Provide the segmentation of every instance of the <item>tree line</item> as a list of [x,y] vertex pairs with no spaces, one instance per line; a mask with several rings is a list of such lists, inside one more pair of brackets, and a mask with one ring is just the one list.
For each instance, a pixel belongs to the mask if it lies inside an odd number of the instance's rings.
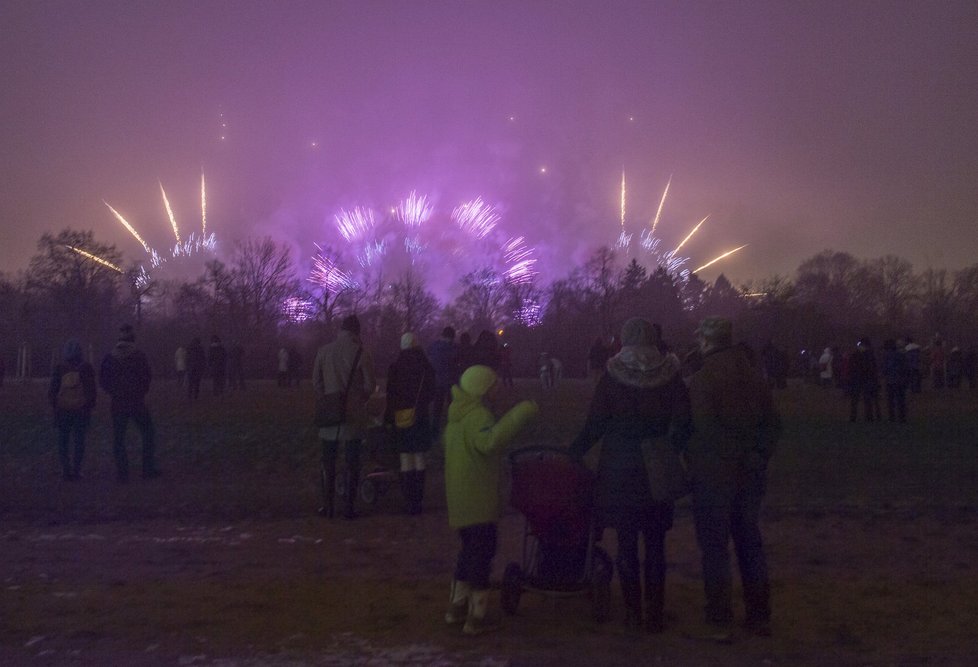
[[[707,315],[731,317],[740,338],[758,348],[770,341],[790,354],[836,345],[845,348],[864,335],[876,340],[910,336],[923,343],[938,334],[952,344],[973,345],[978,333],[978,264],[953,272],[942,269],[915,270],[909,261],[893,256],[864,260],[841,251],[825,250],[802,262],[792,277],[776,276],[734,287],[722,274],[710,284],[693,275],[683,278],[606,248],[597,248],[587,261],[548,285],[507,283],[490,268],[478,268],[460,278],[449,303],[436,298],[420,273],[410,271],[330,293],[299,276],[288,247],[268,237],[246,239],[235,244],[226,260],[210,260],[196,277],[180,279],[148,278],[137,266],[124,270],[122,254],[115,246],[97,241],[92,232],[69,229],[41,236],[27,269],[14,275],[0,274],[0,357],[11,374],[26,348],[33,375],[45,375],[65,339],[77,338],[96,358],[110,348],[120,322],[133,322],[159,374],[171,373],[173,349],[196,336],[206,342],[213,335],[243,343],[250,376],[272,376],[278,348],[288,345],[309,363],[315,348],[332,337],[342,317],[355,312],[361,320],[365,337],[382,367],[396,355],[400,334],[411,329],[429,342],[449,323],[462,332],[496,331],[510,345],[517,374],[533,374],[538,354],[545,351],[563,360],[569,374],[582,374],[587,350],[597,337],[610,338],[628,317],[643,316],[661,325],[666,340],[680,353],[692,344],[696,323]],[[76,251],[81,249],[105,261],[98,262]]]

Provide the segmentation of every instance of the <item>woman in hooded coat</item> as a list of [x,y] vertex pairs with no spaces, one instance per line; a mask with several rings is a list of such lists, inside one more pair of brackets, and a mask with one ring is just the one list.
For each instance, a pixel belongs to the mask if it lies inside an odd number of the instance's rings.
[[584,427],[570,447],[571,454],[582,456],[601,438],[602,444],[598,465],[595,502],[601,526],[615,528],[618,539],[617,569],[626,610],[625,627],[636,628],[642,626],[643,610],[638,538],[643,535],[645,543],[644,581],[645,627],[650,632],[660,632],[664,626],[665,534],[673,525],[674,504],[670,502],[657,503],[653,499],[642,449],[642,441],[669,436],[674,447],[681,448],[689,437],[690,427],[689,394],[680,374],[681,361],[672,353],[664,354],[659,349],[660,340],[653,324],[641,318],[631,318],[622,327],[622,349],[607,361],[605,374],[600,376]]
[[[49,387],[49,400],[54,411],[55,423],[58,430],[58,445],[64,481],[79,480],[81,465],[85,450],[85,439],[89,425],[91,413],[96,402],[97,394],[94,367],[84,359],[81,344],[76,339],[70,339],[64,344],[61,362],[54,369]],[[74,441],[73,458],[69,451],[69,439]]]

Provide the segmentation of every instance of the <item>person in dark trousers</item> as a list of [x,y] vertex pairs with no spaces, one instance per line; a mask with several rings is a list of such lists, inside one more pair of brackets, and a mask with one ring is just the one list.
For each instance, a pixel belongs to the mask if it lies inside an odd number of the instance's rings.
[[881,417],[879,402],[879,380],[878,367],[870,339],[862,337],[857,343],[855,351],[850,356],[847,372],[847,389],[850,400],[850,422],[857,421],[858,407],[861,400],[864,406],[866,422],[878,421]]
[[903,345],[899,345],[892,338],[883,342],[882,373],[885,383],[888,419],[891,423],[898,420],[901,424],[906,422],[907,414],[906,395],[909,382],[909,371]]
[[342,446],[346,463],[346,477],[343,516],[348,519],[356,518],[355,502],[360,470],[360,451],[368,419],[366,404],[376,386],[376,382],[372,357],[364,347],[360,338],[360,322],[356,315],[350,315],[343,320],[337,338],[319,349],[314,363],[313,378],[314,391],[321,394],[346,393],[345,421],[336,426],[320,427],[319,433],[322,449],[322,476],[324,504],[319,511],[321,515],[331,519],[334,515],[335,484],[338,454]]
[[[586,421],[580,433],[570,446],[570,454],[581,457],[600,439],[602,443],[598,465],[595,501],[601,527],[615,528],[618,537],[617,570],[626,611],[625,625],[628,630],[643,627],[643,574],[644,578],[644,628],[657,634],[664,628],[665,561],[665,534],[673,525],[674,503],[654,501],[642,449],[643,440],[669,438],[671,446],[681,449],[689,435],[689,403],[687,389],[680,374],[681,362],[674,354],[663,355],[658,346],[660,342],[653,324],[641,318],[631,318],[622,326],[622,349],[607,361],[605,372],[598,381]],[[644,539],[645,567],[639,565],[639,536]]]
[[[85,440],[90,421],[91,413],[96,403],[97,393],[94,368],[83,357],[82,347],[76,339],[70,339],[65,343],[62,353],[62,360],[53,371],[49,388],[49,401],[54,412],[54,418],[58,433],[58,448],[64,481],[72,481],[80,479],[82,462],[85,451]],[[69,440],[73,440],[74,445],[72,458],[69,448]]]
[[491,331],[483,329],[480,333],[471,349],[471,355],[468,361],[470,365],[484,365],[489,367],[498,373],[499,365],[499,345],[495,334]]
[[592,344],[589,350],[587,362],[587,375],[596,383],[604,373],[606,364],[610,356],[610,350],[601,337],[597,337]]
[[759,524],[759,513],[766,486],[766,469],[781,431],[781,422],[773,404],[770,386],[743,347],[733,345],[731,323],[724,318],[706,318],[697,330],[704,365],[690,379],[689,388],[694,432],[688,443],[687,460],[693,483],[693,512],[697,538],[701,552],[703,579],[706,600],[705,613],[709,637],[719,641],[730,641],[733,620],[731,570],[729,543],[734,542],[746,611],[745,626],[748,632],[762,636],[769,636],[771,615],[769,575]]
[[199,337],[194,337],[187,348],[187,383],[188,397],[191,401],[199,399],[200,387],[205,371],[207,364],[207,360],[205,352]]
[[125,438],[128,422],[133,420],[140,432],[142,441],[142,476],[146,479],[160,477],[155,461],[155,431],[153,421],[145,402],[152,378],[151,369],[145,353],[135,347],[135,334],[131,325],[123,325],[120,329],[119,339],[111,352],[105,356],[100,367],[99,384],[111,397],[111,410],[113,425],[113,452],[116,464],[118,481],[123,483],[129,480],[128,459],[125,446]]
[[[399,356],[388,369],[386,392],[385,424],[394,429],[396,446],[399,454],[401,486],[408,514],[415,515],[422,513],[425,479],[425,453],[430,449],[432,442],[429,409],[434,390],[435,371],[422,350],[414,333],[408,332],[401,336]],[[404,411],[413,411],[413,419],[397,418],[408,413]]]
[[244,350],[240,342],[233,340],[227,354],[228,362],[228,378],[229,388],[232,392],[236,390],[241,391],[245,390],[244,372]]
[[458,354],[458,370],[459,374],[476,362],[473,360],[474,354],[472,339],[469,332],[464,332],[459,335]]
[[442,331],[441,337],[430,345],[428,349],[428,358],[434,370],[434,386],[432,396],[432,409],[431,414],[432,436],[433,440],[437,440],[440,436],[445,414],[446,403],[450,396],[450,389],[459,379],[459,348],[455,340],[456,330],[452,327],[447,325]]
[[909,377],[909,386],[911,393],[918,394],[922,392],[923,368],[922,348],[909,337],[905,337],[907,342],[904,351],[906,355]]
[[223,394],[226,385],[227,371],[227,352],[220,338],[216,335],[213,335],[208,350],[207,361],[213,384],[213,395],[218,396]]

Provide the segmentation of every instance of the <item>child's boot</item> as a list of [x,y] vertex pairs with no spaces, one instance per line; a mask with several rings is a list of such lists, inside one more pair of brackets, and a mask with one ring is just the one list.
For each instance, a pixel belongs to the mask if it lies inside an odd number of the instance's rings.
[[449,605],[445,615],[445,620],[447,624],[457,624],[465,622],[469,606],[469,597],[471,590],[468,583],[453,579],[451,586]]
[[498,629],[498,623],[488,617],[487,613],[489,594],[489,590],[473,590],[470,594],[469,598],[468,615],[463,629],[463,633],[469,635],[477,635],[494,630]]

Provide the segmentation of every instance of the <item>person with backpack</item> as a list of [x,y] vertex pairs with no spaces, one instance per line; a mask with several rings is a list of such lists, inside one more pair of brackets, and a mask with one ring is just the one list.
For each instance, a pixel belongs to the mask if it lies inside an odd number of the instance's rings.
[[145,397],[149,390],[152,378],[151,370],[146,354],[135,347],[135,334],[132,326],[127,324],[120,327],[119,339],[110,353],[105,356],[100,367],[99,384],[111,397],[111,410],[113,425],[113,452],[116,464],[118,481],[123,484],[129,480],[129,469],[125,443],[125,438],[128,422],[132,420],[140,431],[142,443],[142,475],[144,479],[158,478],[161,474],[155,463],[155,431],[153,421],[145,402]]
[[[49,388],[49,400],[54,412],[54,419],[58,432],[58,447],[64,481],[72,481],[80,479],[81,466],[85,451],[85,440],[90,421],[91,412],[96,402],[97,394],[94,369],[91,364],[84,360],[81,344],[75,339],[70,339],[64,344],[62,352],[62,361],[54,368]],[[69,449],[69,439],[74,441],[73,458]]]
[[687,462],[692,480],[694,524],[701,554],[706,606],[707,637],[720,641],[730,641],[733,620],[732,583],[729,543],[732,539],[736,551],[746,611],[745,627],[749,633],[759,636],[770,636],[770,589],[768,571],[759,524],[760,507],[765,492],[767,465],[781,430],[781,423],[772,401],[771,389],[744,346],[732,344],[732,324],[724,318],[712,317],[704,320],[697,331],[698,341],[703,356],[701,369],[690,377],[689,387],[693,427],[693,433],[687,445]]

